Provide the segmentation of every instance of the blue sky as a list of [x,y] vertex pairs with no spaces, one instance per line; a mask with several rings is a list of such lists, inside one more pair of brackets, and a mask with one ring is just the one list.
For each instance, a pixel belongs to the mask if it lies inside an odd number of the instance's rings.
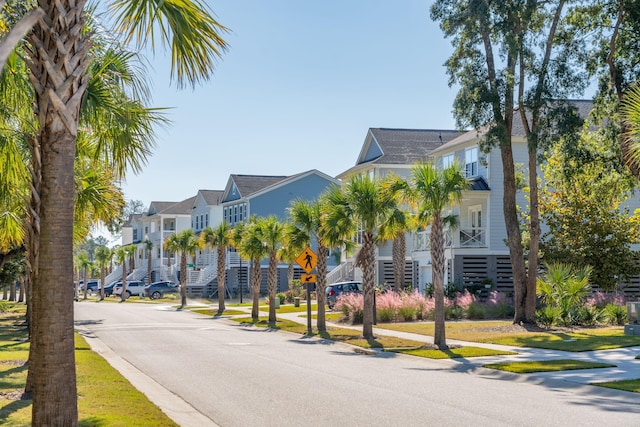
[[166,56],[159,54],[152,58],[153,107],[172,107],[168,116],[174,123],[167,129],[158,131],[158,144],[144,171],[138,175],[130,174],[123,186],[127,199],[142,200],[146,207],[152,201],[179,201],[195,195],[199,189],[223,189],[230,174],[288,175],[312,169],[334,176],[354,165],[369,127],[453,129],[455,124],[451,111],[455,90],[449,88],[443,64],[452,51],[449,40],[445,40],[438,26],[429,17],[430,1],[406,0],[331,0],[315,1],[293,0],[208,0],[220,23],[232,29],[225,37],[231,47],[220,62],[212,80],[197,88],[179,91],[169,84],[170,66]]

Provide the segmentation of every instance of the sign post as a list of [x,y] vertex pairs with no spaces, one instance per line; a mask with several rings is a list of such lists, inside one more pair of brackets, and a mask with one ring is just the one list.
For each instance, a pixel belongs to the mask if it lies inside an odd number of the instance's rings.
[[307,274],[305,275],[301,275],[300,280],[304,283],[306,288],[307,310],[307,335],[311,336],[312,334],[311,302],[311,284],[316,282],[316,274],[310,274],[312,270],[316,267],[317,261],[317,256],[308,246],[296,259],[297,264],[304,269]]

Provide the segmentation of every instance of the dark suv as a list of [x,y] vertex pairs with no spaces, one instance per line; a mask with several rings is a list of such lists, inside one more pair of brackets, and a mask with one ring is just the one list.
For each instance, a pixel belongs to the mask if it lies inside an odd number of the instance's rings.
[[328,285],[326,289],[326,302],[329,308],[333,309],[339,295],[345,293],[354,293],[361,294],[363,290],[361,282],[351,281],[346,282],[341,282]]
[[155,282],[149,285],[145,286],[144,291],[144,296],[148,297],[152,299],[156,299],[163,298],[167,294],[171,293],[176,294],[180,292],[180,287],[173,282],[169,281],[158,281],[160,282]]

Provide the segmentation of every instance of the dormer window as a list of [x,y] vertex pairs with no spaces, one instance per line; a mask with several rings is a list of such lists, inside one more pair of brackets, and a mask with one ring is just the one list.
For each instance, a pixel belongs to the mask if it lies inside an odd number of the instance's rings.
[[478,175],[478,147],[473,147],[465,150],[465,169],[466,177],[474,177]]

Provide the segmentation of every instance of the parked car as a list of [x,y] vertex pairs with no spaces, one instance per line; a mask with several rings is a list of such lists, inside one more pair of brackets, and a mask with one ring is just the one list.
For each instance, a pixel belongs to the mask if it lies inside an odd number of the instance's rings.
[[144,287],[144,296],[148,297],[152,299],[156,299],[163,298],[167,294],[176,294],[180,293],[180,287],[171,281],[158,281]]
[[326,289],[326,302],[329,308],[332,309],[337,301],[338,296],[345,293],[354,293],[361,294],[363,290],[362,283],[354,281],[348,281],[346,282],[341,282],[328,285]]
[[116,284],[121,283],[118,281],[114,281],[104,287],[104,293],[105,297],[108,297],[112,295],[113,294],[113,290]]
[[[143,282],[139,281],[126,281],[125,297],[128,298],[131,296],[144,296],[144,288],[145,286]],[[118,282],[113,288],[113,295],[121,296],[122,292],[122,283]]]
[[[94,293],[99,291],[100,282],[97,280],[91,279],[93,280],[87,280],[87,288],[89,292]],[[81,292],[84,292],[85,288],[83,281],[80,281],[80,283],[79,288]]]

